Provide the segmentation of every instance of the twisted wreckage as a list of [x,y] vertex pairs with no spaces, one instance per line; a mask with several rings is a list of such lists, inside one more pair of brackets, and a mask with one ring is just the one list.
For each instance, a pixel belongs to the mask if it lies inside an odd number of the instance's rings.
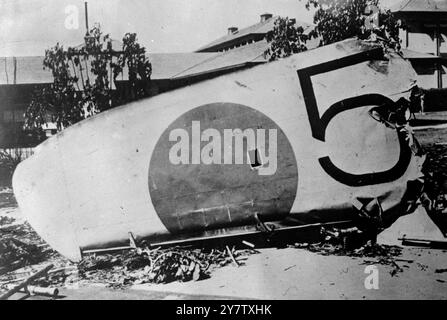
[[379,44],[351,39],[257,67],[233,73],[111,110],[88,119],[67,129],[40,145],[33,156],[20,164],[13,177],[14,191],[20,207],[32,226],[52,247],[71,260],[80,260],[83,252],[126,244],[143,239],[154,245],[186,239],[211,239],[258,232],[259,226],[269,221],[278,230],[298,230],[310,224],[326,224],[349,223],[363,227],[373,225],[382,228],[390,225],[400,216],[413,211],[422,188],[421,167],[424,158],[417,150],[417,144],[406,124],[411,89],[415,84],[415,74],[410,64],[395,53],[385,53]]

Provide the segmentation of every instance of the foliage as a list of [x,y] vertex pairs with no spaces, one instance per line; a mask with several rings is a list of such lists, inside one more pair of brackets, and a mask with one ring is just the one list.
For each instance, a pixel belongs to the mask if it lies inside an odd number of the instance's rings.
[[[379,0],[304,0],[306,9],[315,9],[314,18],[315,29],[309,33],[307,39],[302,33],[302,29],[295,26],[291,27],[293,20],[286,18],[278,18],[275,22],[275,30],[266,37],[271,46],[265,53],[270,55],[270,60],[274,60],[278,58],[286,57],[294,53],[306,50],[306,41],[311,37],[320,39],[320,46],[326,45],[349,38],[355,37],[362,39],[379,40],[386,50],[389,48],[400,51],[399,28],[404,26],[392,15],[391,11],[380,8],[379,4]],[[378,16],[379,25],[375,25],[369,21],[375,12]],[[293,48],[297,50],[291,50]]]
[[123,39],[123,52],[118,58],[118,63],[113,63],[113,72],[115,80],[123,71],[123,67],[127,66],[130,89],[130,97],[127,97],[126,102],[130,100],[135,100],[149,95],[149,88],[146,84],[150,81],[152,70],[151,64],[145,55],[146,51],[144,47],[141,47],[137,40],[135,33],[127,33]]
[[[399,22],[392,14],[390,10],[379,9],[379,0],[306,0],[306,9],[312,7],[316,9],[314,16],[316,35],[320,37],[320,45],[326,45],[352,37],[357,37],[361,39],[367,39],[375,35],[385,40],[394,48],[399,45]],[[367,28],[365,22],[373,7],[378,8],[379,26]]]
[[306,42],[309,38],[309,36],[303,33],[304,29],[300,26],[296,26],[296,21],[287,17],[278,17],[275,21],[273,30],[269,31],[266,36],[267,40],[270,44],[264,56],[268,56],[270,61],[285,57],[307,50]]
[[[52,84],[36,89],[31,102],[26,111],[25,115],[27,128],[39,129],[44,124],[48,122],[55,122],[59,131],[86,118],[124,103],[145,97],[149,95],[149,85],[152,69],[144,48],[138,44],[136,34],[132,33],[125,34],[121,51],[113,50],[110,35],[102,33],[99,25],[95,25],[87,34],[84,42],[81,46],[65,48],[58,43],[46,51],[43,63],[44,69],[50,69],[54,79]],[[128,71],[128,88],[120,91],[113,88],[119,75],[123,74],[126,67]]]

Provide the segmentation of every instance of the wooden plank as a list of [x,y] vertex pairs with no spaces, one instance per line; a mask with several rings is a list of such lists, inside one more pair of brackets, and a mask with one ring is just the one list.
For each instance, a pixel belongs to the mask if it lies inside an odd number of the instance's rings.
[[24,288],[33,281],[41,277],[46,274],[49,270],[53,268],[53,264],[50,264],[44,268],[33,275],[29,277],[23,282],[21,284],[17,285],[0,297],[0,300],[5,300],[7,299],[14,294],[18,292],[23,288]]

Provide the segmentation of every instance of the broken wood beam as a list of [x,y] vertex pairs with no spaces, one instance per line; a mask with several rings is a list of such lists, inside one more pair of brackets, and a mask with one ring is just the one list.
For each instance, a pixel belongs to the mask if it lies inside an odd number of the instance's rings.
[[235,265],[239,267],[240,266],[236,259],[235,258],[232,252],[228,246],[226,246],[226,249],[230,257],[235,264]]
[[82,255],[88,254],[99,253],[103,253],[116,251],[129,250],[135,249],[134,247],[130,246],[122,246],[120,247],[115,247],[96,249],[92,249],[84,250],[82,251]]
[[27,278],[25,281],[15,286],[10,290],[1,296],[0,295],[0,300],[5,300],[7,299],[14,294],[18,292],[23,288],[27,287],[31,282],[41,277],[46,274],[49,270],[53,268],[53,264],[50,264],[41,270]]

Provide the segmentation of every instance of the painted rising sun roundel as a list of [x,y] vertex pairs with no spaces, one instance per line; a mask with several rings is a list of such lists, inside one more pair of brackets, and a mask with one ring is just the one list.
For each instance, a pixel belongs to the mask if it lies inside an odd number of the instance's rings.
[[298,171],[295,155],[288,139],[279,126],[268,117],[256,110],[247,106],[231,103],[213,103],[195,108],[185,113],[178,118],[162,133],[151,156],[148,181],[150,194],[154,208],[167,229],[172,233],[219,228],[256,222],[255,214],[274,220],[280,219],[289,213],[296,198],[298,182]]

